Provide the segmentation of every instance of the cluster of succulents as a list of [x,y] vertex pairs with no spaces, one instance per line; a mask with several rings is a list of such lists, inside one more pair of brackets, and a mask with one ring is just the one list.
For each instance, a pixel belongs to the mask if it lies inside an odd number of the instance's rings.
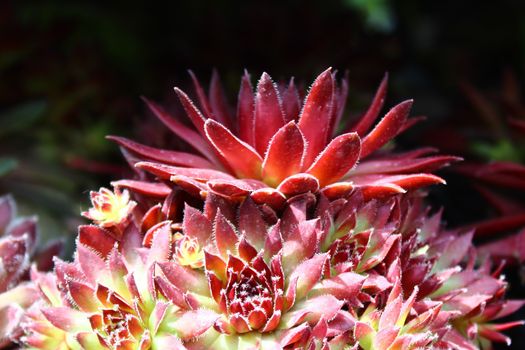
[[175,90],[194,127],[172,116],[152,101],[146,101],[158,118],[190,146],[184,151],[159,149],[114,136],[135,171],[135,178],[114,181],[112,190],[105,188],[91,193],[92,208],[82,214],[92,223],[79,227],[74,258],[69,262],[55,258],[52,273],[32,268],[28,285],[35,297],[24,305],[11,340],[25,349],[264,349],[345,350],[490,349],[492,342],[511,342],[502,332],[522,322],[497,322],[520,308],[525,301],[505,299],[507,284],[502,275],[503,264],[497,264],[490,254],[472,245],[473,230],[448,230],[442,225],[441,212],[432,213],[425,203],[424,186],[445,182],[431,172],[457,160],[456,156],[431,155],[427,149],[396,153],[386,144],[417,120],[409,117],[411,100],[395,106],[376,124],[386,93],[386,78],[381,84],[369,109],[356,122],[343,126],[337,136],[347,94],[347,81],[336,82],[336,73],[329,69],[318,76],[301,105],[301,95],[293,83],[276,85],[267,74],[263,74],[254,93],[248,75],[243,76],[236,117],[232,117],[217,76],[212,79],[209,96],[194,78],[199,108],[180,90]]
[[0,347],[8,346],[15,339],[19,338],[22,334],[20,322],[26,310],[40,298],[34,283],[30,282],[30,269],[44,271],[52,269],[52,257],[61,253],[61,241],[54,241],[38,250],[38,232],[37,221],[35,217],[17,217],[17,210],[15,202],[11,196],[0,196],[0,317],[1,321],[0,334]]

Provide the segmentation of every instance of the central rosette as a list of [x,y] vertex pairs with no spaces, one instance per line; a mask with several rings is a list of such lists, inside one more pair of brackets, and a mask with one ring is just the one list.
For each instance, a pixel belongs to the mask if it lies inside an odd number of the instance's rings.
[[[252,256],[248,255],[249,263],[236,257],[230,256],[223,275],[220,270],[210,276],[210,283],[214,297],[222,311],[224,316],[217,321],[215,329],[227,333],[244,333],[252,331],[267,332],[274,330],[279,323],[283,306],[283,297],[284,279],[281,269],[273,270],[264,262],[261,256]],[[221,275],[225,276],[223,280],[217,277]]]

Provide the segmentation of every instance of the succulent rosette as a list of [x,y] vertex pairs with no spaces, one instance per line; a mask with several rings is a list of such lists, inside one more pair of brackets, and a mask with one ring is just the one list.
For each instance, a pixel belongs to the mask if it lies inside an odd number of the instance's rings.
[[70,263],[56,258],[54,272],[46,273],[31,269],[31,287],[37,298],[24,313],[21,324],[24,336],[18,340],[23,347],[35,349],[136,349],[343,350],[490,349],[493,342],[509,342],[503,331],[522,322],[497,322],[520,308],[525,302],[505,299],[507,285],[501,273],[502,268],[487,249],[479,250],[472,245],[473,229],[446,230],[442,224],[441,211],[431,214],[422,191],[406,191],[443,180],[429,173],[457,158],[445,156],[431,156],[426,149],[396,154],[382,147],[415,121],[408,118],[411,101],[396,106],[372,128],[381,110],[386,90],[386,78],[382,83],[370,108],[359,121],[334,138],[346,97],[346,82],[336,83],[335,73],[328,69],[317,78],[301,106],[296,85],[278,86],[264,73],[254,93],[247,74],[242,81],[236,123],[231,117],[216,74],[212,79],[209,97],[194,78],[200,109],[181,91],[175,89],[195,128],[186,126],[150,101],[151,109],[175,133],[190,144],[199,154],[151,148],[123,138],[111,137],[120,144],[128,161],[136,167],[136,179],[115,181],[113,190],[103,188],[90,194],[92,207],[82,214],[93,223],[79,227],[75,256]]
[[109,137],[122,146],[130,164],[153,175],[148,177],[143,172],[135,179],[117,181],[115,184],[149,196],[165,198],[172,188],[181,188],[198,197],[210,192],[232,199],[241,199],[250,196],[256,203],[265,203],[275,208],[281,207],[288,198],[303,193],[320,191],[332,199],[346,195],[354,188],[361,188],[366,198],[371,198],[403,193],[408,190],[445,181],[429,173],[454,161],[456,157],[431,155],[432,149],[426,149],[396,154],[380,149],[396,136],[415,123],[420,118],[408,118],[413,101],[409,100],[395,106],[374,126],[382,108],[386,94],[387,78],[383,80],[369,108],[359,120],[349,123],[338,136],[338,128],[343,115],[348,90],[346,80],[337,81],[336,72],[329,69],[319,75],[301,104],[300,94],[292,79],[288,85],[276,85],[268,74],[263,73],[254,92],[247,72],[242,79],[236,116],[232,117],[217,74],[213,74],[208,97],[192,73],[200,108],[196,106],[181,89],[174,89],[194,128],[188,127],[153,102],[145,100],[153,112],[171,131],[194,148],[198,153],[181,152],[150,147],[121,137]]
[[1,196],[0,201],[0,321],[0,347],[8,346],[19,338],[21,334],[19,323],[25,309],[32,305],[38,298],[38,294],[34,286],[28,282],[29,276],[29,268],[33,262],[41,269],[51,269],[51,259],[54,254],[58,254],[62,245],[58,242],[53,242],[45,248],[37,251],[37,244],[38,234],[36,217],[17,217],[16,204],[11,196]]
[[445,232],[440,225],[440,213],[429,216],[420,196],[404,196],[383,200],[368,200],[358,191],[347,198],[330,201],[324,196],[300,195],[291,199],[280,217],[266,215],[254,201],[248,198],[240,204],[224,200],[210,192],[201,210],[185,205],[182,222],[164,221],[152,226],[142,236],[133,209],[117,222],[127,222],[119,237],[101,225],[82,226],[79,230],[75,259],[70,264],[56,259],[54,274],[33,273],[33,279],[43,298],[25,314],[25,345],[38,349],[161,349],[166,347],[184,349],[413,349],[422,348],[465,349],[485,348],[492,341],[508,341],[499,331],[519,323],[498,324],[491,321],[516,311],[524,302],[504,300],[505,283],[485,266],[474,269],[476,259],[470,254],[472,233]]
[[[324,325],[328,327],[318,341],[328,342],[350,330],[352,318],[342,307],[350,302],[330,293],[330,283],[338,283],[338,290],[357,294],[364,279],[352,273],[342,274],[336,282],[324,276],[329,254],[320,252],[317,245],[318,219],[303,222],[291,212],[280,222],[269,225],[253,202],[247,199],[240,208],[238,221],[227,208],[214,205],[212,194],[203,212],[189,206],[185,207],[183,223],[177,225],[167,221],[153,226],[145,237],[140,236],[137,227],[130,222],[119,241],[102,226],[84,226],[80,228],[75,259],[70,264],[57,260],[55,270],[57,289],[49,300],[61,300],[40,308],[41,314],[31,315],[38,323],[27,321],[25,342],[36,348],[49,349],[49,333],[60,333],[64,348],[154,349],[171,344],[190,349],[257,349],[296,348],[311,342],[314,328]],[[36,274],[35,283],[45,290],[48,279]]]

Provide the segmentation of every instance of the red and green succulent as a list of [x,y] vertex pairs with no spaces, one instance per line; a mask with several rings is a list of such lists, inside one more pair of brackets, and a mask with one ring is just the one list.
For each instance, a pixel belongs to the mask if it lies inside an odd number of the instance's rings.
[[299,92],[292,79],[289,84],[276,85],[268,74],[263,73],[254,92],[247,72],[242,78],[235,119],[230,112],[218,76],[214,73],[208,97],[196,78],[192,75],[200,108],[178,87],[175,91],[194,128],[188,127],[152,101],[145,99],[152,112],[175,134],[190,145],[195,152],[181,152],[150,147],[121,137],[109,137],[123,148],[130,162],[139,170],[152,174],[156,180],[143,183],[148,177],[143,173],[139,179],[121,180],[114,184],[151,196],[165,197],[170,188],[181,187],[196,196],[205,196],[209,191],[233,200],[250,197],[259,204],[265,203],[275,208],[282,207],[288,198],[303,193],[320,191],[331,199],[346,195],[354,188],[361,188],[366,197],[371,198],[403,193],[410,189],[445,182],[441,178],[429,173],[459,159],[455,157],[430,155],[433,150],[427,149],[395,154],[381,148],[420,119],[409,117],[412,101],[408,100],[395,106],[374,126],[384,104],[387,86],[387,76],[383,80],[370,106],[360,119],[350,123],[339,132],[339,125],[343,117],[348,88],[347,80],[337,81],[336,72],[329,69],[317,76],[302,104]]
[[21,335],[20,322],[26,309],[40,298],[34,284],[29,281],[29,271],[31,264],[41,270],[49,270],[52,266],[52,257],[60,253],[61,247],[61,242],[56,241],[49,244],[42,249],[37,249],[38,243],[37,217],[17,217],[16,203],[11,196],[0,196],[0,348],[8,346]]
[[430,155],[426,149],[396,154],[382,147],[414,122],[408,118],[411,102],[400,103],[373,127],[381,109],[386,91],[386,78],[382,83],[371,106],[361,119],[332,139],[343,114],[347,82],[336,83],[335,73],[328,69],[317,78],[301,106],[296,85],[277,85],[264,73],[253,93],[247,73],[242,81],[235,123],[231,116],[216,74],[212,80],[209,97],[194,78],[200,109],[180,90],[175,89],[195,128],[189,128],[152,102],[147,103],[165,124],[199,153],[157,149],[112,136],[136,170],[136,178],[114,182],[114,191],[104,188],[90,194],[93,207],[82,214],[93,223],[79,227],[74,258],[69,262],[55,259],[53,273],[31,269],[29,286],[34,296],[23,308],[16,326],[20,330],[12,340],[28,349],[136,349],[343,350],[490,349],[492,342],[510,341],[500,332],[521,322],[495,323],[520,308],[525,301],[504,299],[507,285],[491,255],[472,246],[473,230],[448,230],[443,227],[440,212],[430,215],[420,187],[444,181],[430,173],[457,158]]

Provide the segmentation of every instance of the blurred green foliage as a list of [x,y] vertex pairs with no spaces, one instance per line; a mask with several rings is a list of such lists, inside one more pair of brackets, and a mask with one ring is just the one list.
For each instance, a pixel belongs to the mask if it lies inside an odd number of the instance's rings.
[[366,19],[366,25],[375,30],[389,32],[393,30],[395,25],[394,21],[395,21],[389,0],[345,0],[349,7],[353,8],[362,14]]

